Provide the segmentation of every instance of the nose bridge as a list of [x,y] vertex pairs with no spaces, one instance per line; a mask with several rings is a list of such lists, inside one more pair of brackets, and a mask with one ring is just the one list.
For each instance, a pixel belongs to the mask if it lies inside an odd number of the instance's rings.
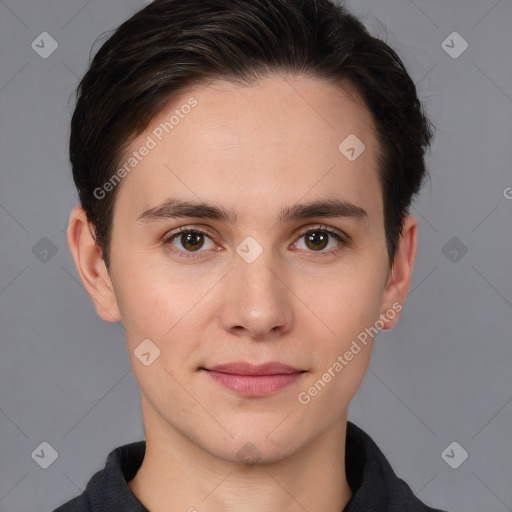
[[237,254],[233,268],[229,275],[230,282],[229,291],[223,306],[222,321],[226,330],[243,327],[254,334],[261,335],[279,326],[285,326],[291,319],[291,307],[286,285],[286,278],[282,273],[283,266],[274,257],[273,251],[269,244],[259,243],[252,237],[248,237],[236,248]]
[[234,268],[234,277],[237,279],[242,291],[246,291],[250,295],[266,295],[266,300],[272,300],[272,296],[281,294],[281,289],[282,285],[281,280],[276,277],[282,268],[279,262],[275,258],[274,251],[270,245],[270,241],[266,244],[260,237],[260,242],[250,236],[239,244],[236,250],[238,257],[236,260]]

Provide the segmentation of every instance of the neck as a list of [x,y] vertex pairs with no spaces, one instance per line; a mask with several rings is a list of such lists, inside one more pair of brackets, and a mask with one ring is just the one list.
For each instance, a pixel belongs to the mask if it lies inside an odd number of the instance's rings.
[[[321,510],[325,512],[341,512],[353,494],[346,479],[345,459],[346,416],[321,435],[289,456],[279,460],[259,462],[250,465],[219,458],[203,449],[200,445],[169,426],[153,411],[145,410],[146,453],[142,464],[135,477],[128,484],[135,496],[152,512],[166,512],[173,510],[192,512],[268,512],[278,510],[285,512],[312,510]],[[149,422],[148,414],[154,415]]]

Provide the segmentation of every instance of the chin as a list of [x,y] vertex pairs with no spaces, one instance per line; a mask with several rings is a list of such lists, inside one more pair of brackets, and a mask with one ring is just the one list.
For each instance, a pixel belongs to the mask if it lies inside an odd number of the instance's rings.
[[[253,424],[251,428],[243,429],[241,428],[236,430],[236,435],[227,442],[221,443],[214,446],[208,446],[208,440],[203,445],[204,448],[216,457],[229,462],[248,465],[270,463],[278,462],[288,457],[295,451],[299,449],[297,436],[288,431],[282,430],[278,433],[268,435],[276,426],[276,424],[268,428]],[[294,445],[290,444],[293,439]],[[223,441],[227,441],[224,437]]]

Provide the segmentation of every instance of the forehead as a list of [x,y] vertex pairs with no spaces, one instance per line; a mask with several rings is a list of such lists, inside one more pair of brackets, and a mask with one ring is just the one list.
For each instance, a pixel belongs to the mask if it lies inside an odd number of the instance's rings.
[[176,95],[150,123],[146,130],[132,142],[122,158],[121,165],[144,146],[149,148],[123,180],[117,201],[129,203],[131,210],[140,212],[171,196],[223,203],[233,208],[270,206],[275,203],[296,203],[303,195],[312,201],[318,196],[345,197],[353,202],[367,202],[369,197],[381,194],[377,174],[377,156],[379,148],[371,115],[353,89],[318,79],[290,76],[272,76],[247,87],[220,80],[185,90]]

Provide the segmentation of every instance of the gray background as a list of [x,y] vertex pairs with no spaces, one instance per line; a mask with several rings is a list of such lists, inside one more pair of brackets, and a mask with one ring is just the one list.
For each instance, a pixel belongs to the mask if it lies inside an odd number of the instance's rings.
[[[512,269],[512,169],[512,3],[508,0],[351,0],[347,6],[362,18],[367,27],[398,51],[416,82],[420,96],[438,132],[429,161],[431,175],[412,211],[419,220],[419,252],[411,289],[399,325],[379,335],[367,376],[349,410],[349,418],[373,436],[395,469],[423,501],[454,512],[512,511]],[[112,29],[145,4],[140,0],[0,0],[0,148],[1,160],[0,214],[1,236],[0,301],[1,342],[0,355],[0,512],[38,512],[50,510],[80,493],[93,473],[103,467],[108,452],[117,446],[143,438],[139,393],[130,365],[121,326],[101,321],[79,280],[67,244],[65,231],[70,210],[77,202],[66,149],[74,88],[87,67],[92,43],[104,31]],[[42,469],[30,455],[45,440],[59,453],[49,469]],[[58,49],[45,60],[30,45],[45,30],[58,42]],[[442,42],[456,30],[470,46],[456,59],[442,48]],[[441,453],[455,440],[470,456],[455,470],[445,460],[457,461],[463,452],[458,446],[444,460]],[[461,48],[460,41],[447,39],[454,52]]]

